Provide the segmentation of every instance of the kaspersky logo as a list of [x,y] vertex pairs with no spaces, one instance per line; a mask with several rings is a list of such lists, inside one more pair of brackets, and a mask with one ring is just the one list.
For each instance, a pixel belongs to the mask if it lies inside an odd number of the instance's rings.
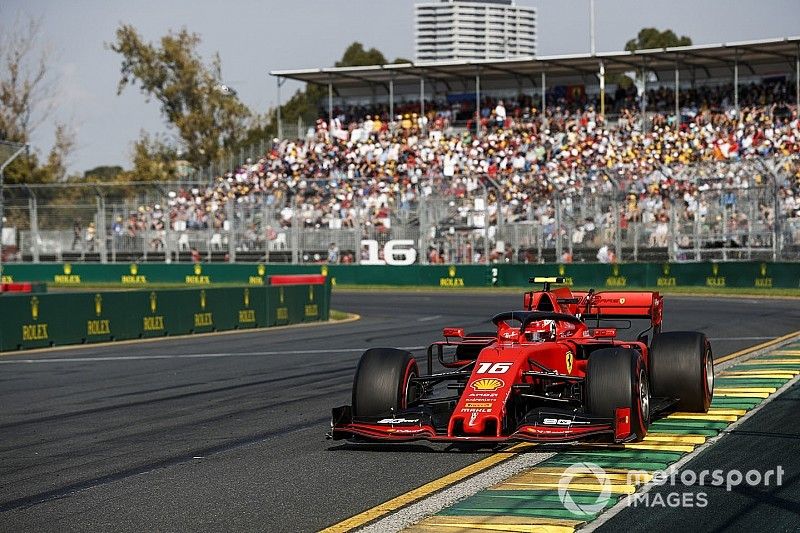
[[498,378],[483,378],[472,382],[471,386],[474,390],[479,391],[494,391],[504,386],[505,385],[504,381]]

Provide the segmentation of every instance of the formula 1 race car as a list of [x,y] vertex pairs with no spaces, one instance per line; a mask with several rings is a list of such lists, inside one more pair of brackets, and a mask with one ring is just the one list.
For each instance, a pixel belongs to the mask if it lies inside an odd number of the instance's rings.
[[[491,442],[514,441],[556,442],[586,440],[621,442],[638,441],[645,437],[652,415],[671,409],[707,413],[713,395],[714,373],[711,345],[704,334],[695,332],[662,332],[663,297],[657,292],[573,292],[567,287],[551,289],[551,284],[563,284],[564,278],[531,278],[532,283],[544,283],[543,290],[524,294],[524,310],[499,313],[492,318],[496,331],[467,333],[460,327],[443,328],[444,340],[435,342],[427,348],[427,375],[420,375],[417,362],[410,352],[391,348],[371,348],[362,355],[355,374],[351,405],[333,408],[330,438],[387,441],[427,440],[452,442],[473,441]],[[634,320],[649,320],[649,326],[633,340],[618,340],[618,329],[627,329]],[[434,356],[445,370],[434,374]]]

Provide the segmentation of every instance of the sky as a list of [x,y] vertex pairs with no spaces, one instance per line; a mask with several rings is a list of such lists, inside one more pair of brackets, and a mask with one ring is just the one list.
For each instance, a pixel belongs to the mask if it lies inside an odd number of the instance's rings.
[[[32,146],[43,154],[52,146],[55,121],[67,122],[76,131],[76,148],[69,162],[69,173],[79,173],[99,165],[119,165],[129,169],[132,143],[141,132],[167,132],[157,102],[149,101],[133,86],[117,96],[121,57],[106,48],[121,23],[133,24],[147,40],[156,40],[171,29],[185,28],[202,36],[201,54],[208,59],[215,51],[221,55],[225,83],[235,89],[245,104],[260,114],[277,103],[276,80],[267,74],[271,70],[332,66],[353,40],[380,49],[390,61],[397,57],[413,58],[413,0],[230,0],[226,2],[201,0],[4,0],[0,5],[0,34],[20,15],[41,18],[42,30],[39,45],[52,51],[56,89],[55,112],[33,133]],[[652,26],[690,36],[695,44],[725,42],[800,35],[800,2],[796,0],[761,0],[756,3],[725,0],[596,0],[596,51],[617,51],[643,27]],[[538,8],[538,54],[547,55],[589,52],[589,0],[517,0],[517,4]],[[283,101],[302,84],[289,82],[282,89]]]

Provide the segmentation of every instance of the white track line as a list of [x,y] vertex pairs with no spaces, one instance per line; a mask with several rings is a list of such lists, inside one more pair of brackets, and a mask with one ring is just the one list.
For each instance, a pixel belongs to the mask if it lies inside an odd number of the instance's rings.
[[[266,356],[327,354],[340,353],[354,353],[363,352],[369,348],[336,349],[294,350],[229,353],[181,354],[165,354],[118,356],[81,357],[71,358],[12,359],[0,359],[0,365],[8,364],[69,363],[98,362],[145,360],[184,359],[218,358],[233,357]],[[414,351],[426,349],[426,346],[411,346],[398,348],[403,350]]]

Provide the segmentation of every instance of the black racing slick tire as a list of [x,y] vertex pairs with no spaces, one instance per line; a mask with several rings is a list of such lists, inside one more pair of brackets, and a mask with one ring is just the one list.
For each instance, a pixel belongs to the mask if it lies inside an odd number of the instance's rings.
[[640,353],[631,349],[614,347],[597,350],[591,353],[588,362],[585,381],[586,389],[586,406],[589,414],[614,419],[618,408],[630,408],[631,431],[636,441],[642,440],[646,435],[650,420],[650,401],[649,380],[643,359]]
[[411,378],[419,376],[417,363],[410,352],[391,348],[376,348],[368,350],[362,355],[355,374],[352,395],[352,408],[353,416],[378,416],[387,415],[407,408],[410,402],[416,399],[416,388],[411,382]]
[[708,411],[712,400],[714,387],[714,374],[713,355],[709,341],[704,334],[697,332],[669,332],[656,335],[651,343],[649,357],[650,377],[653,397],[679,398],[676,408],[682,411],[704,413]]

